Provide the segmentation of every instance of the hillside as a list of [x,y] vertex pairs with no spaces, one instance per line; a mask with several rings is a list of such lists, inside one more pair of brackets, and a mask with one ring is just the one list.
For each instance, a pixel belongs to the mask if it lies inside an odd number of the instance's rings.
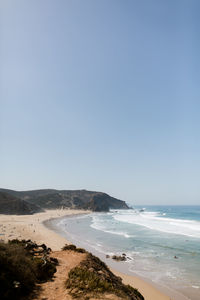
[[5,189],[0,189],[0,191],[4,192],[20,199],[39,206],[46,209],[66,208],[79,209],[85,209],[95,211],[109,211],[109,209],[128,209],[127,204],[123,201],[110,196],[106,193],[98,192],[83,190],[61,190],[49,189],[26,191],[17,191]]
[[32,203],[28,203],[28,202],[6,193],[0,191],[0,214],[15,214],[19,215],[28,214],[33,214],[33,213],[41,211],[41,208]]
[[20,241],[15,239],[6,243],[0,242],[0,258],[1,274],[0,278],[1,300],[9,300],[14,299],[18,300],[27,299],[42,300],[46,299],[50,300],[59,299],[59,300],[72,299],[86,300],[91,299],[98,300],[102,299],[115,300],[144,300],[144,297],[134,288],[129,285],[123,284],[122,279],[112,273],[105,263],[96,257],[84,250],[73,245],[65,245],[62,251],[58,251],[52,252],[50,248],[44,244],[38,244],[30,240],[24,240]]

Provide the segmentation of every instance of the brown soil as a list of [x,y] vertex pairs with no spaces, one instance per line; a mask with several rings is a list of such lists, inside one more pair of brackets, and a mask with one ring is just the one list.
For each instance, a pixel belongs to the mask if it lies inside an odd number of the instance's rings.
[[66,279],[68,278],[68,272],[73,268],[77,266],[86,256],[86,254],[77,253],[73,251],[56,251],[51,254],[51,258],[52,257],[58,258],[59,264],[57,267],[57,271],[52,281],[49,281],[45,283],[39,285],[39,292],[35,299],[40,300],[71,300],[72,298],[68,293],[68,292],[65,286]]
[[[56,251],[51,253],[51,257],[58,258],[59,264],[57,267],[57,271],[54,276],[52,280],[38,285],[38,291],[33,300],[69,300],[75,299],[69,294],[69,290],[66,289],[65,284],[68,277],[68,274],[70,270],[79,265],[81,261],[85,259],[87,255],[86,253],[79,253],[72,251]],[[110,300],[119,300],[123,299],[113,294],[105,293],[107,294],[102,294],[97,297],[99,298],[93,297],[89,297],[90,300],[101,300],[105,299]]]

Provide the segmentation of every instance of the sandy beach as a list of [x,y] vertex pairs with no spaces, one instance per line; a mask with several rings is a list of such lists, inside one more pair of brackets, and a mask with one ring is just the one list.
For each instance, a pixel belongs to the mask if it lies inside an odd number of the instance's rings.
[[[63,210],[57,209],[55,210],[47,210],[44,212],[38,213],[31,215],[0,215],[0,238],[5,241],[16,238],[21,239],[30,239],[35,242],[39,244],[44,243],[48,245],[53,251],[59,251],[66,243],[70,243],[69,241],[44,225],[44,221],[46,221],[55,218],[59,218],[76,214],[81,214],[90,213],[89,211],[77,210],[69,210],[65,209]],[[149,283],[146,282],[140,278],[123,274],[114,270],[112,270],[116,275],[120,276],[125,284],[129,284],[138,289],[143,295],[146,300],[174,300],[174,298],[171,298]]]
[[42,223],[50,219],[59,218],[64,216],[68,216],[78,214],[82,214],[89,213],[89,211],[78,210],[58,209],[54,210],[47,210],[44,212],[38,213],[31,215],[0,215],[0,239],[6,241],[17,238],[20,239],[30,239],[35,242],[39,244],[44,243],[48,245],[53,251],[57,251],[61,249],[66,243],[69,243],[69,241],[48,228]]

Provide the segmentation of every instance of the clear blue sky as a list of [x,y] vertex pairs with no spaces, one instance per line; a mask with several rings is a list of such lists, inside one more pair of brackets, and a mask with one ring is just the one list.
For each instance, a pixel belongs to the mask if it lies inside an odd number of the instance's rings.
[[137,204],[200,204],[200,198],[200,45],[200,0],[70,0],[33,0],[0,0],[0,187],[20,190],[42,188],[75,189],[85,189],[103,191],[129,202]]

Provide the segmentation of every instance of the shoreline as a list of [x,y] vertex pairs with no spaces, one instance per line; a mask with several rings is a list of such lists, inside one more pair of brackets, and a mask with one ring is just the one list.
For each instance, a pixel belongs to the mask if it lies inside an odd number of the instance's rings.
[[146,300],[192,300],[188,298],[187,298],[183,295],[177,292],[178,291],[171,290],[167,287],[161,286],[145,278],[143,278],[137,275],[138,274],[129,275],[111,268],[111,270],[116,276],[120,276],[123,280],[123,283],[126,284],[132,285],[140,291]]
[[[58,228],[56,224],[57,224],[56,220],[52,220],[45,221],[45,225],[49,228],[62,236],[66,236],[67,233],[67,239],[73,244],[80,247],[84,248],[88,251],[97,256],[104,262],[105,262],[115,275],[119,276],[123,279],[123,283],[131,285],[139,290],[144,296],[146,300],[192,300],[185,296],[180,292],[158,283],[156,283],[145,277],[143,277],[134,272],[127,272],[123,265],[119,265],[121,263],[110,260],[105,259],[105,255],[96,250],[92,247],[87,247],[83,244],[79,242],[77,238],[73,239],[71,235],[70,231],[64,231],[60,228]],[[67,218],[73,217],[77,217],[72,215]],[[63,219],[59,218],[59,221]]]
[[[59,231],[55,229],[52,224],[48,224],[51,220],[60,219],[66,217],[91,213],[91,211],[76,210],[64,209],[56,209],[54,210],[49,210],[31,215],[0,215],[1,232],[0,239],[6,241],[17,238],[20,239],[30,239],[35,242],[39,244],[45,243],[49,247],[54,251],[59,251],[66,243],[71,243],[67,238],[63,237]],[[158,286],[150,282],[145,281],[145,279],[141,278],[136,274],[128,275],[118,271],[111,266],[110,268],[115,275],[120,276],[125,284],[129,284],[138,289],[146,300],[182,300],[188,298],[183,298],[183,296],[173,295],[167,291],[166,292]]]
[[88,213],[91,211],[76,210],[64,209],[54,209],[52,210],[46,210],[42,212],[30,215],[6,215],[0,214],[0,239],[4,241],[8,241],[10,239],[30,239],[35,242],[39,244],[45,243],[49,247],[54,251],[59,251],[67,243],[71,243],[66,238],[61,236],[52,229],[47,227],[44,223],[50,220],[56,219],[68,216],[77,215]]

